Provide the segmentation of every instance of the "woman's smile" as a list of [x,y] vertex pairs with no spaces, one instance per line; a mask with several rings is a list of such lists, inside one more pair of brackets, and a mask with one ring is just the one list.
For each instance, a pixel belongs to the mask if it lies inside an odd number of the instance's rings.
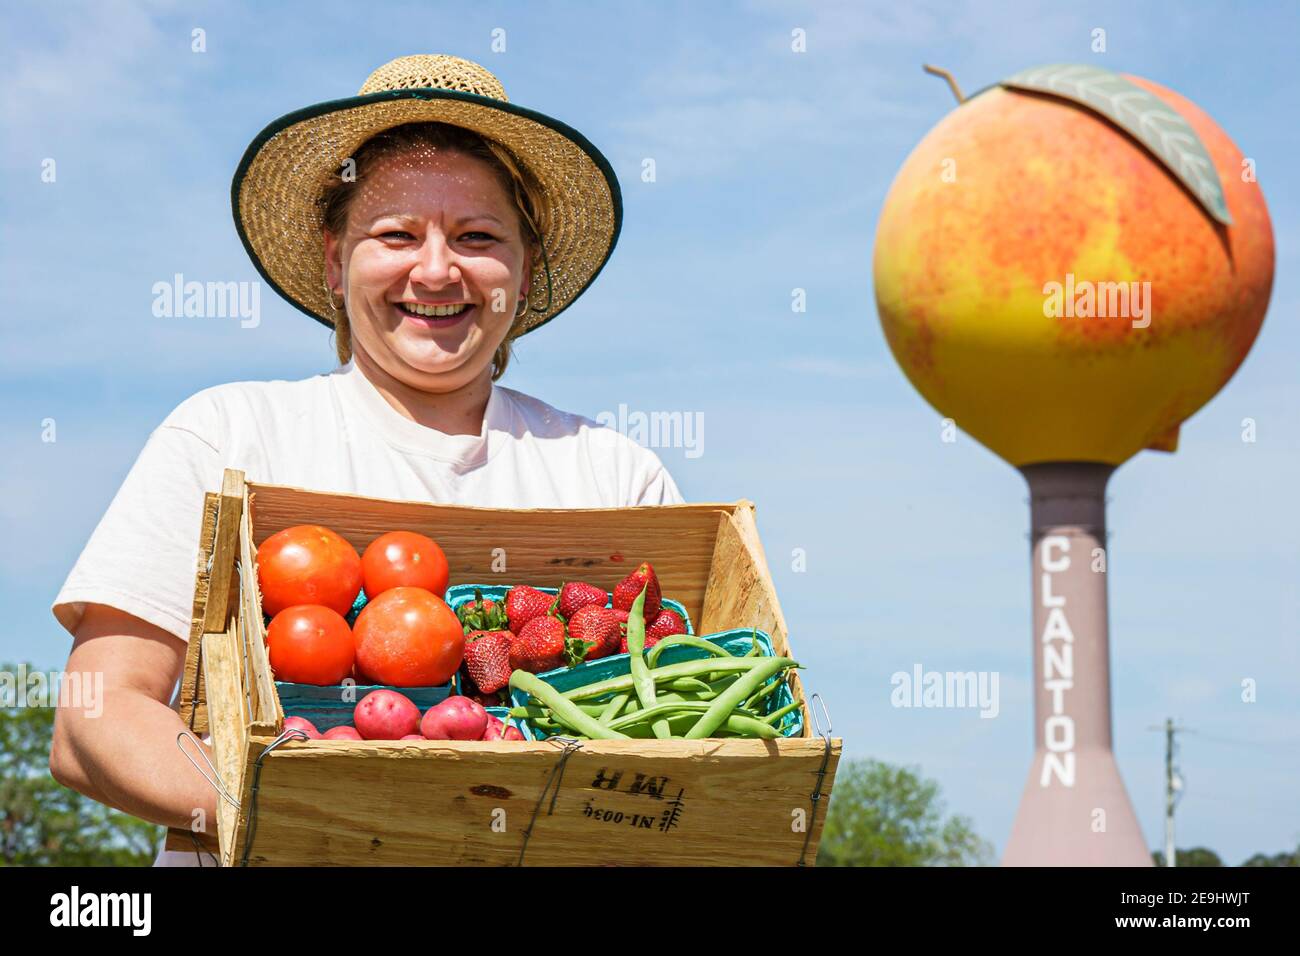
[[472,303],[423,303],[416,301],[404,301],[395,304],[394,308],[400,320],[417,328],[442,330],[455,327],[463,321],[472,320],[475,307]]

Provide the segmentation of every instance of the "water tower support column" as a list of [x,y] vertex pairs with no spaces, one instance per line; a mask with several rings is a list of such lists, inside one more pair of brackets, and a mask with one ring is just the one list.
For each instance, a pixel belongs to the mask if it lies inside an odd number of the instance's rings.
[[1003,865],[1150,866],[1153,862],[1121,779],[1112,751],[1109,668],[1105,511],[1105,488],[1114,467],[1100,463],[1058,462],[1021,467],[1030,489],[1033,592],[1033,646],[1035,755],[1003,858]]

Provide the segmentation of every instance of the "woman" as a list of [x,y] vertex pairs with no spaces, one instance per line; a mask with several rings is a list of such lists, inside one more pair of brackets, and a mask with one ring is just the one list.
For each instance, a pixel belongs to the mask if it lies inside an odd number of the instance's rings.
[[[53,614],[75,637],[67,670],[104,674],[102,720],[60,707],[51,752],[51,771],[61,783],[142,818],[171,826],[215,825],[216,795],[175,743],[183,724],[168,704],[179,679],[190,628],[194,568],[204,491],[219,489],[224,467],[242,468],[251,480],[378,497],[498,507],[606,507],[681,503],[681,494],[655,454],[607,428],[496,384],[508,365],[511,342],[561,313],[594,279],[615,245],[622,215],[617,181],[605,158],[581,135],[551,118],[507,103],[497,78],[478,65],[450,56],[413,56],[396,59],[373,73],[356,97],[302,109],[274,122],[253,141],[236,172],[232,198],[237,229],[260,275],[296,307],[333,328],[340,368],[302,381],[241,382],[203,390],[178,406],[151,436],[53,603]],[[164,854],[160,862],[193,862],[194,854]]]

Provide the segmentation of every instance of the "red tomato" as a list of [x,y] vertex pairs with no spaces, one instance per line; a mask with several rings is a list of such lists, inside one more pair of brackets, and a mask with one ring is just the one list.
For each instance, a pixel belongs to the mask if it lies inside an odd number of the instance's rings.
[[444,595],[449,581],[449,567],[444,553],[437,543],[425,535],[407,531],[393,531],[376,538],[366,549],[362,557],[363,586],[368,601],[394,587],[407,586],[423,588],[440,597]]
[[256,562],[264,612],[273,616],[288,607],[306,604],[323,605],[344,616],[350,611],[362,585],[361,560],[353,546],[333,531],[318,525],[302,525],[286,529],[267,538],[257,550]]
[[464,635],[460,621],[442,598],[422,588],[397,587],[385,591],[365,606],[356,619],[353,631],[356,644],[356,663],[358,672],[379,683],[399,687],[435,686],[447,683],[463,661]]
[[338,685],[351,674],[355,658],[355,641],[345,619],[330,608],[318,605],[298,605],[281,610],[272,620],[266,632],[270,664],[277,680],[323,686]]

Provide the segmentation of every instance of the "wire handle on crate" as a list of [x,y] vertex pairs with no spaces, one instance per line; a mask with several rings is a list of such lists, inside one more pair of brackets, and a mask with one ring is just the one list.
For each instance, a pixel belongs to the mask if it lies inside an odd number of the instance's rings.
[[257,799],[263,759],[278,747],[291,740],[310,740],[304,731],[294,728],[290,728],[285,730],[263,750],[255,760],[253,778],[250,795],[250,804],[247,833],[243,852],[240,863],[241,868],[247,866],[256,828]]
[[237,811],[241,808],[238,801],[226,788],[217,769],[200,745],[197,751],[211,772],[211,776],[198,763],[182,744],[182,739],[187,738],[197,740],[189,730],[182,730],[177,736],[177,745],[183,754],[219,795]]
[[548,791],[554,786],[547,814],[552,815],[562,782],[564,767],[569,757],[583,747],[581,741],[573,738],[558,735],[548,738],[546,742],[563,745],[563,749],[558,760],[547,779],[540,793],[528,826],[525,830],[518,860],[516,866],[522,866],[525,852],[535,824],[539,811]]
[[[796,865],[800,867],[806,866],[806,855],[812,834],[815,828],[817,813],[822,796],[822,789],[827,771],[832,747],[830,734],[832,730],[831,719],[823,698],[815,692],[809,700],[809,713],[812,720],[814,733],[825,740],[825,749],[822,763],[817,773],[817,780],[814,790],[810,796],[811,804],[810,818],[805,833],[805,838],[800,857]],[[822,728],[822,722],[818,714],[818,707],[825,721],[825,729]]]

